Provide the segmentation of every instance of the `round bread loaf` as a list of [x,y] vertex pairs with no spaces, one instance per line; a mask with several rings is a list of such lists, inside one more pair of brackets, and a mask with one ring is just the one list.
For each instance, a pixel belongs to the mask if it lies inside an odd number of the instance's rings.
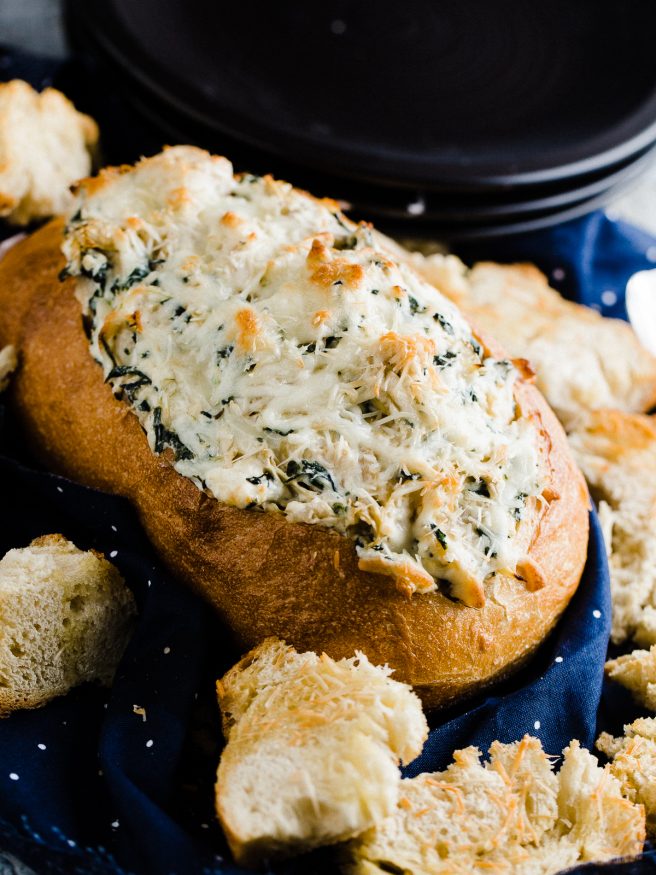
[[[92,216],[94,195],[130,173],[123,168],[82,184],[82,210],[67,226],[68,271],[87,279],[63,278],[62,222],[53,222],[10,250],[0,263],[0,344],[14,343],[20,355],[12,390],[15,406],[37,451],[49,467],[76,480],[129,498],[165,564],[213,605],[244,650],[273,634],[301,650],[323,651],[338,659],[362,650],[374,664],[389,663],[398,679],[412,684],[429,708],[477,691],[521,664],[548,634],[577,587],[586,557],[588,525],[586,486],[571,457],[562,428],[530,380],[530,370],[520,361],[513,368],[491,343],[469,333],[465,343],[460,315],[452,314],[455,328],[430,310],[440,337],[424,324],[426,358],[416,380],[430,379],[437,396],[454,394],[438,374],[456,355],[434,345],[458,341],[468,369],[478,381],[498,364],[513,371],[511,391],[515,411],[504,442],[534,441],[536,453],[521,456],[524,480],[536,465],[535,495],[519,492],[520,502],[505,509],[499,537],[484,520],[487,504],[499,520],[498,495],[512,474],[502,454],[495,462],[499,483],[462,475],[455,488],[448,468],[437,484],[419,479],[427,454],[409,464],[405,445],[399,449],[399,476],[384,484],[387,495],[412,494],[414,536],[401,544],[388,520],[362,516],[362,501],[322,465],[306,465],[302,446],[293,460],[284,429],[262,426],[258,440],[266,443],[268,467],[240,472],[248,485],[245,497],[225,479],[246,454],[242,448],[230,465],[220,456],[201,470],[192,466],[201,451],[187,447],[204,434],[172,430],[174,396],[161,389],[172,376],[147,376],[119,356],[151,355],[138,345],[149,332],[147,311],[125,313],[125,294],[153,295],[170,281],[156,272],[164,258],[150,258],[147,269],[133,269],[126,280],[113,279],[101,258],[114,247],[111,212]],[[362,274],[353,266],[374,244],[350,243],[354,227],[334,207],[294,192],[331,213],[349,236],[335,240],[335,228],[314,230],[304,242],[279,240],[281,257],[293,259],[300,250],[316,285],[336,296],[351,284],[356,293]],[[405,373],[410,339],[387,330],[377,347],[396,386]],[[249,418],[231,396],[202,413],[214,428],[239,430]],[[240,342],[248,344],[248,375],[265,354],[247,331],[239,310],[235,319],[243,334],[213,354],[218,369]],[[418,288],[417,299],[393,284],[407,320],[423,312],[430,287]],[[476,416],[490,416],[489,432],[502,431],[491,400],[485,408],[469,385],[467,399],[459,387],[460,405],[476,404]],[[341,523],[309,516],[328,493]],[[436,494],[434,514],[453,522],[453,531],[425,521],[426,501]],[[177,189],[169,210],[187,209],[194,196],[192,180],[188,189]],[[132,326],[126,344],[113,326],[118,314]],[[281,383],[287,382],[284,349],[275,347]],[[125,229],[136,227],[145,240],[142,218],[127,214]],[[230,232],[239,223],[232,210],[221,221]],[[320,353],[336,343],[325,332],[319,339]],[[160,393],[156,409],[139,390]],[[186,308],[176,305],[171,320],[184,316]],[[276,310],[273,300],[253,320]],[[88,240],[85,252],[75,252],[80,239]],[[373,500],[358,480],[358,495]],[[282,284],[284,294],[293,295],[293,283]],[[406,359],[398,364],[400,337]],[[277,505],[265,492],[276,487]],[[304,339],[303,354],[317,346]],[[336,509],[335,494],[341,489],[342,501]],[[404,267],[406,283],[416,282]],[[373,420],[364,403],[364,421]]]

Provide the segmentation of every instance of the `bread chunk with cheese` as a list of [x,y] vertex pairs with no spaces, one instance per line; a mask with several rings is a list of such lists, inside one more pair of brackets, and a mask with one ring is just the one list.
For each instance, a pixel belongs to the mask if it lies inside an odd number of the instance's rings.
[[616,739],[607,733],[602,733],[596,744],[597,748],[612,760],[607,769],[621,785],[623,795],[632,802],[643,805],[646,813],[647,831],[652,838],[656,836],[656,719],[650,717],[638,719],[624,727],[624,735]]
[[334,202],[318,200],[272,178],[235,174],[227,160],[190,147],[175,147],[131,167],[109,170],[79,186],[79,204],[66,223],[55,222],[11,249],[0,262],[0,343],[14,343],[20,361],[12,393],[15,411],[47,464],[68,477],[128,497],[164,563],[211,602],[245,652],[273,634],[303,651],[325,652],[337,660],[362,649],[374,664],[388,664],[433,707],[476,690],[520,666],[551,629],[578,585],[586,554],[588,496],[555,416],[532,384],[527,363],[513,360],[473,331],[458,310],[363,226],[343,216]]
[[0,716],[17,709],[38,707],[85,681],[98,681],[103,684],[110,684],[131,632],[135,616],[135,601],[116,568],[99,553],[81,551],[61,535],[48,535],[36,539],[27,547],[10,550],[0,561]]
[[643,705],[650,710],[656,712],[656,643],[648,650],[637,650],[606,662],[605,669],[607,677],[618,682],[631,691],[636,701]]
[[477,327],[493,336],[511,355],[528,358],[535,369],[537,384],[567,429],[582,412],[610,407],[627,412],[644,412],[656,404],[656,358],[641,345],[631,327],[622,320],[605,318],[593,309],[568,301],[549,286],[546,277],[530,264],[506,265],[479,262],[470,271],[454,256],[412,254],[412,263],[419,271],[463,310]]
[[569,435],[570,445],[596,499],[605,502],[610,509],[610,567],[613,610],[612,638],[617,643],[632,637],[639,645],[649,647],[656,642],[656,422],[653,417],[614,410],[600,410],[580,417],[577,426]]
[[309,652],[300,654],[280,640],[269,639],[242,659],[217,685],[227,744],[221,756],[216,785],[216,810],[237,862],[252,866],[274,856],[283,856],[353,837],[392,813],[397,802],[400,780],[399,761],[408,762],[419,754],[428,731],[419,700],[409,687],[390,678],[390,669],[372,665],[363,653],[337,661]]
[[444,772],[421,775],[402,782],[396,812],[349,845],[345,866],[350,875],[380,875],[394,871],[406,875],[468,875],[473,872],[492,871],[499,874],[547,875],[584,862],[634,856],[642,850],[645,834],[644,807],[622,798],[620,781],[598,766],[596,759],[574,740],[564,751],[564,762],[556,775],[538,740],[528,736],[512,744],[492,743],[489,763],[480,763],[480,752],[473,747],[454,752],[454,761]]
[[113,389],[133,407],[155,453],[172,452],[175,469],[227,504],[284,514],[288,520],[332,529],[354,538],[360,569],[391,576],[405,594],[432,592],[440,579],[449,583],[450,593],[470,606],[484,604],[486,579],[502,570],[539,582],[540,570],[527,560],[531,531],[547,480],[544,449],[536,422],[521,413],[515,395],[526,369],[480,344],[456,308],[412,270],[380,249],[368,226],[349,223],[329,202],[318,202],[269,177],[234,176],[229,162],[189,148],[176,148],[141,163],[130,173],[110,171],[80,186],[80,209],[67,230],[64,247],[90,333],[90,348]]
[[73,183],[90,172],[92,164],[91,154],[98,140],[98,129],[92,118],[77,111],[71,102],[59,91],[49,87],[39,94],[25,81],[14,80],[0,84],[0,216],[17,225],[25,225],[32,221],[66,213],[74,202],[69,189]]

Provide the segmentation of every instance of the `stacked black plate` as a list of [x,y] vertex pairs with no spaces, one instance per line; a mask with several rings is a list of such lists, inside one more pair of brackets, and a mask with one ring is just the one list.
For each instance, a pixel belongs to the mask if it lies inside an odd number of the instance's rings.
[[341,198],[352,205],[353,212],[408,234],[432,233],[447,238],[480,237],[530,230],[580,215],[603,203],[632,184],[656,155],[656,4],[651,0],[543,0],[538,5],[519,0],[394,0],[325,2],[318,4],[204,0],[69,0],[69,20],[74,46],[130,100],[163,142],[189,141],[229,155],[237,167],[277,174],[319,193]]

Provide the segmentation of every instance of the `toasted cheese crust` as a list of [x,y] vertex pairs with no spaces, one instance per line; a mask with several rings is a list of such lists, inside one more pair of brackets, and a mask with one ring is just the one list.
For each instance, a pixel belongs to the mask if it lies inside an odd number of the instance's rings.
[[401,781],[398,762],[408,763],[420,753],[429,730],[418,698],[407,686],[392,679],[388,667],[372,665],[364,654],[337,661],[312,652],[300,653],[276,639],[268,639],[238,662],[217,684],[226,741],[217,773],[216,810],[236,860],[243,865],[256,865],[275,856],[285,856],[356,836],[395,811]]
[[69,222],[64,246],[68,274],[76,276],[92,351],[114,391],[132,406],[155,453],[172,452],[174,468],[221,501],[234,506],[284,513],[288,520],[329,527],[355,539],[361,569],[391,575],[405,593],[434,591],[439,580],[448,581],[450,593],[470,605],[483,606],[486,580],[498,572],[517,575],[539,587],[541,574],[525,559],[544,500],[544,449],[539,428],[516,401],[516,387],[523,377],[513,362],[493,356],[475,337],[456,307],[402,262],[380,249],[367,225],[355,226],[329,201],[319,201],[269,177],[234,176],[230,162],[189,147],[176,147],[132,167],[108,171],[80,186],[79,210]]
[[489,761],[482,766],[478,749],[471,747],[454,752],[454,761],[444,772],[425,773],[401,782],[400,800],[394,813],[348,845],[345,855],[345,871],[352,875],[380,875],[394,871],[406,875],[467,875],[475,873],[550,875],[581,863],[638,855],[645,841],[645,812],[643,806],[623,797],[620,781],[608,767],[602,771],[595,758],[574,739],[564,751],[563,763],[557,775],[538,739],[526,735],[521,741],[508,744],[492,742]]

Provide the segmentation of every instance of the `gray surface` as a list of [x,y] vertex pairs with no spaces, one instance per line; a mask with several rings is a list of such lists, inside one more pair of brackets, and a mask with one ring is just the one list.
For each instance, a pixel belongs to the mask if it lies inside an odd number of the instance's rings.
[[17,47],[49,57],[64,57],[66,48],[63,28],[61,22],[61,0],[0,0],[0,44]]

